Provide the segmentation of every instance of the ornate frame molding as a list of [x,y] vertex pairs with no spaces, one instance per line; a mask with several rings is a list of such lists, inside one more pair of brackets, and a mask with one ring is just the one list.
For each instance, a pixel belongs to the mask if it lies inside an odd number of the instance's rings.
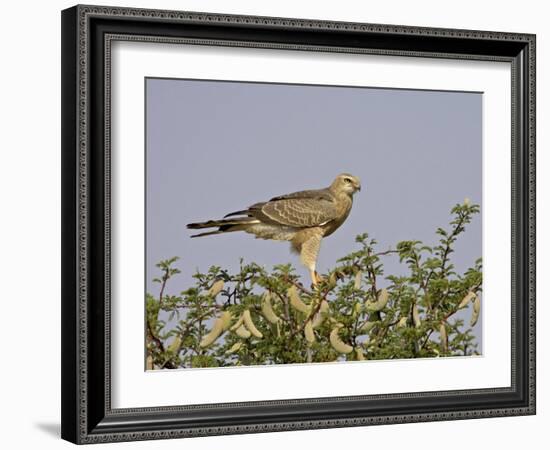
[[[63,389],[62,436],[76,443],[89,443],[321,428],[535,414],[535,35],[523,34],[295,19],[91,6],[77,6],[63,12],[63,266]],[[501,61],[512,62],[512,130],[513,176],[512,241],[513,301],[512,386],[508,388],[407,394],[324,398],[316,399],[112,410],[110,399],[110,84],[111,43],[115,40],[253,47],[296,50]],[[169,425],[169,417],[188,411],[202,411],[202,417],[207,417],[209,410],[224,408],[282,408],[310,404],[324,405],[352,400],[374,401],[395,399],[414,406],[414,401],[429,396],[435,399],[449,397],[471,399],[480,395],[489,397],[487,407],[474,407],[470,410],[421,409],[408,413],[349,415],[302,420],[284,419],[262,423],[221,423],[211,426],[194,424],[190,421]],[[176,37],[123,31],[128,22],[144,28],[153,23],[182,28],[191,25],[204,28],[206,34],[216,30],[244,29],[257,40],[205,37]],[[263,40],[254,34],[263,30],[278,37],[310,30],[329,32],[343,39],[350,34],[376,37],[376,46],[344,46],[327,43],[277,42]],[[98,361],[89,351],[98,345],[103,345],[102,384],[91,381],[90,374]],[[98,129],[97,118],[91,113],[100,94],[104,122]],[[388,48],[384,42],[389,38],[403,40],[405,48]],[[104,152],[98,164],[90,142],[101,143]],[[455,43],[451,53],[439,50],[442,40]],[[482,45],[497,42],[493,53],[484,52]],[[97,403],[90,399],[98,394],[98,386],[102,386],[101,402]],[[508,402],[496,402],[497,395],[509,395]],[[92,308],[93,298],[103,298],[103,304]],[[89,318],[99,310],[102,324]],[[415,44],[420,36],[426,38],[429,45]],[[98,297],[97,281],[102,274],[102,288]],[[91,238],[100,230],[102,239]],[[109,21],[116,24],[115,30],[110,29]],[[103,92],[97,92],[101,80]],[[98,244],[103,249],[96,255]]]

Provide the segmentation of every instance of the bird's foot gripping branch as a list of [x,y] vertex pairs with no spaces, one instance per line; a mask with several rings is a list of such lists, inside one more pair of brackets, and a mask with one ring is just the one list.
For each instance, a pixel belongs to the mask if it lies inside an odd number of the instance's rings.
[[[458,239],[479,207],[466,202],[452,208],[453,218],[448,229],[437,228],[438,243],[431,247],[419,241],[401,241],[394,248],[380,251],[376,247],[376,241],[365,234],[357,236],[358,249],[338,260],[338,265],[320,278],[320,283],[312,288],[304,286],[290,265],[278,265],[270,272],[255,263],[241,264],[239,272],[234,274],[214,265],[207,273],[194,274],[195,285],[177,295],[168,294],[168,282],[180,272],[175,266],[177,257],[156,264],[162,275],[154,280],[160,285],[158,295],[147,294],[147,369],[326,362],[339,361],[477,355],[477,343],[472,329],[480,315],[482,282],[482,263],[480,257],[463,273],[456,273],[451,257]],[[394,275],[384,273],[383,265],[385,258],[398,258],[403,270]]]

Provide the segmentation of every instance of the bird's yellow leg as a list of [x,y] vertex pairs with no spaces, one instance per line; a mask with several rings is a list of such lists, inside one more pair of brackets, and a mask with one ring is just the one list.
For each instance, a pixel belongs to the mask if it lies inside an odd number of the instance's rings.
[[315,268],[313,268],[309,270],[312,282],[312,285],[315,287],[320,283],[323,281],[323,277],[319,275]]
[[318,276],[316,271],[314,270],[316,269],[311,269],[309,270],[313,286],[317,286],[318,280],[317,276]]
[[300,232],[296,235],[301,239],[296,242],[301,242],[300,247],[300,257],[302,264],[309,269],[310,275],[312,280],[313,286],[316,286],[320,280],[316,272],[316,262],[322,237],[322,228],[312,228],[302,232]]
[[317,281],[317,283],[320,283],[324,281],[322,280],[324,280],[322,276],[318,274],[319,273],[315,271],[314,273]]

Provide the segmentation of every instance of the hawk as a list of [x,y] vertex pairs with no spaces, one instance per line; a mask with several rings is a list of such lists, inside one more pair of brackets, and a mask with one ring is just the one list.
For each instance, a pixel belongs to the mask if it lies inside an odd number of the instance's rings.
[[361,189],[360,179],[346,172],[337,176],[329,187],[322,189],[300,191],[272,198],[268,201],[254,204],[246,209],[226,214],[223,219],[187,224],[188,229],[198,229],[217,228],[217,230],[209,231],[194,235],[190,237],[199,237],[241,231],[252,234],[257,238],[284,241],[290,241],[292,250],[300,254],[300,258],[303,265],[308,268],[313,284],[317,284],[321,280],[316,271],[316,263],[322,239],[334,233],[343,223],[347,219],[352,207],[354,194]]

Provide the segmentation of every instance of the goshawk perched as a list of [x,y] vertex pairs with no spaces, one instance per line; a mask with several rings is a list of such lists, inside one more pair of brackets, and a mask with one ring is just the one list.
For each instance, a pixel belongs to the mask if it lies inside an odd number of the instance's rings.
[[337,176],[330,186],[323,189],[301,191],[275,197],[265,202],[256,203],[248,208],[228,214],[223,219],[187,224],[188,229],[218,228],[217,230],[209,231],[191,236],[198,237],[240,231],[252,234],[257,238],[275,240],[290,241],[292,249],[300,254],[301,262],[308,268],[314,285],[318,283],[320,279],[316,271],[316,263],[322,238],[328,236],[341,226],[348,216],[352,208],[354,192],[361,190],[360,178],[344,173]]

